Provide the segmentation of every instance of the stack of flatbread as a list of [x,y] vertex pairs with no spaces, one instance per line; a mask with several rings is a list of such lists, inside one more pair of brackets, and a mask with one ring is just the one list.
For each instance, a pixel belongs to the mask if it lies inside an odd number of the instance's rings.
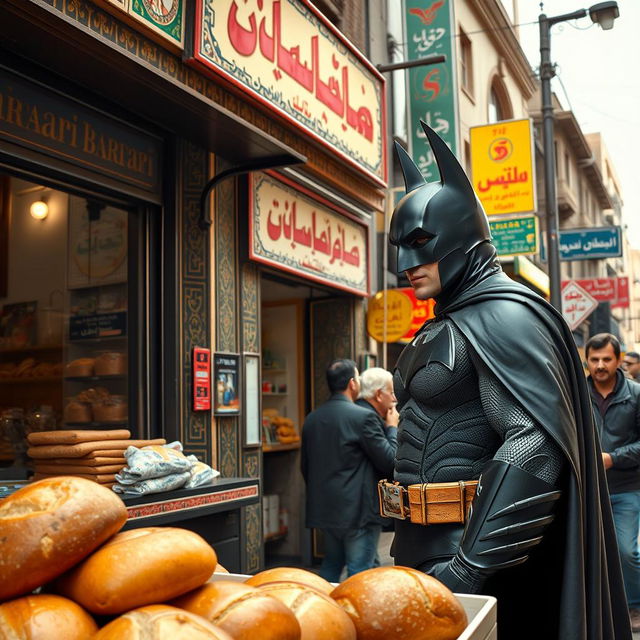
[[34,462],[35,471],[34,480],[55,476],[70,475],[82,477],[110,487],[116,483],[115,474],[121,471],[127,463],[123,453],[130,446],[141,447],[149,445],[158,445],[167,444],[165,439],[139,440],[132,440],[130,432],[124,428],[117,430],[68,430],[33,432],[27,436],[29,447],[27,452]]

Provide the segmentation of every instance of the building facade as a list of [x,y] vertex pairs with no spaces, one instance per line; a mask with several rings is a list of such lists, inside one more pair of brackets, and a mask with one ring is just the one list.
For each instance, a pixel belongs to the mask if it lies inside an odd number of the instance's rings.
[[[334,357],[358,358],[369,351],[364,320],[375,248],[374,219],[383,210],[386,181],[386,104],[384,79],[363,54],[333,23],[345,23],[353,42],[366,49],[365,21],[354,3],[325,3],[326,16],[305,0],[242,4],[180,1],[170,3],[50,0],[5,2],[0,9],[0,169],[4,259],[0,274],[3,327],[0,349],[0,407],[27,429],[30,416],[45,412],[56,428],[128,428],[133,437],[179,440],[186,451],[220,470],[223,479],[244,479],[216,498],[185,496],[148,507],[147,516],[172,508],[172,520],[207,535],[227,569],[249,574],[278,558],[309,559],[312,539],[303,526],[303,489],[299,466],[299,431],[304,415],[325,398],[324,368]],[[34,202],[45,201],[50,215],[38,221],[28,214]],[[3,442],[3,466],[15,463],[16,451]],[[196,355],[212,369],[196,382]],[[93,367],[100,357],[115,364],[111,374]],[[205,504],[216,511],[193,518]],[[20,376],[38,366],[45,375]],[[92,370],[68,369],[88,362]]]

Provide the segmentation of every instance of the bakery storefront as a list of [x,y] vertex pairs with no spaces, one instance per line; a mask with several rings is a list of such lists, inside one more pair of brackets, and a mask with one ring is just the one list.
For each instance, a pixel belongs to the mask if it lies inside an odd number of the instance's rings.
[[253,175],[250,190],[250,211],[248,232],[249,260],[259,265],[260,289],[261,382],[263,476],[263,532],[265,540],[265,562],[267,566],[291,562],[308,564],[322,551],[318,536],[304,528],[304,486],[300,472],[300,432],[305,415],[328,398],[325,376],[326,365],[335,358],[362,354],[366,344],[361,313],[369,290],[370,234],[366,216],[354,209],[348,210],[291,178],[271,172]]
[[[0,477],[4,493],[33,473],[49,475],[56,458],[34,461],[27,453],[27,432],[73,430],[130,434],[130,440],[181,442],[185,452],[221,472],[210,487],[126,498],[130,527],[178,523],[207,537],[228,569],[249,574],[262,568],[266,555],[309,562],[312,544],[303,524],[303,488],[299,468],[299,430],[305,413],[325,399],[324,367],[334,357],[357,358],[368,351],[364,317],[372,270],[372,220],[382,210],[386,175],[383,80],[371,65],[309,3],[219,3],[213,25],[211,3],[173,2],[170,14],[136,13],[138,3],[7,1],[0,8]],[[117,464],[108,455],[94,479],[111,485]],[[247,78],[239,71],[260,68],[262,75]],[[243,56],[245,65],[231,64],[233,56]],[[256,19],[261,26],[261,37],[254,41]]]

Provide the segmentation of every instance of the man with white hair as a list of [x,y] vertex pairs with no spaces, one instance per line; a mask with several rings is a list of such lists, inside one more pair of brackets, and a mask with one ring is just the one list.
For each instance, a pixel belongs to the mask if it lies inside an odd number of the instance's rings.
[[[364,371],[360,376],[361,388],[356,404],[375,413],[380,429],[395,452],[397,448],[397,428],[399,420],[399,415],[396,409],[396,398],[393,385],[393,376],[389,371],[378,367],[373,367]],[[394,529],[389,527],[389,520],[380,516],[379,521],[380,526],[377,531],[376,546],[378,546],[381,530],[390,531]],[[380,558],[376,551],[374,566],[380,566]],[[376,479],[382,479],[383,475]]]
[[387,440],[395,444],[397,435],[397,428],[399,417],[396,407],[396,399],[393,386],[393,376],[389,371],[378,367],[373,367],[364,371],[361,375],[361,390],[356,404],[376,412],[382,421],[381,426],[395,428],[386,431]]

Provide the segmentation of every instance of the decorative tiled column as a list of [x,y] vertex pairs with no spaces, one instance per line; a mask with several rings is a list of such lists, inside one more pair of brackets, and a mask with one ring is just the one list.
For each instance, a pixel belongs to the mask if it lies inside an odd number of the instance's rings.
[[[251,263],[244,263],[241,269],[241,300],[242,330],[242,351],[246,353],[260,353],[260,275],[256,265]],[[245,519],[246,551],[246,571],[251,574],[261,569],[263,565],[262,522],[262,510],[260,504],[247,506],[244,510]],[[261,463],[261,453],[259,448],[242,448],[242,467],[244,476],[255,478],[259,478],[262,472]]]
[[179,147],[182,176],[179,182],[179,205],[177,214],[180,218],[181,238],[181,271],[179,295],[181,313],[179,334],[181,342],[180,356],[181,384],[181,439],[186,453],[194,455],[211,465],[211,416],[209,412],[192,412],[192,349],[196,346],[206,346],[210,344],[209,284],[210,262],[208,235],[198,227],[199,199],[207,179],[207,153],[189,142],[182,142]]

